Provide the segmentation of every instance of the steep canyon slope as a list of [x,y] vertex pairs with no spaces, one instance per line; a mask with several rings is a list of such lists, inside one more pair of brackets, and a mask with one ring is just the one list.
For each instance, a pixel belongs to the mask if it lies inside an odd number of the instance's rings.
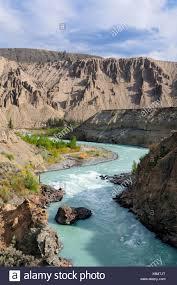
[[177,107],[169,107],[171,108],[135,109],[115,110],[111,110],[101,111],[84,122],[77,128],[74,131],[70,136],[75,135],[81,140],[103,142],[109,143],[126,144],[144,146],[148,146],[155,143],[159,143],[163,139],[168,136],[175,131],[177,131]]
[[85,120],[102,110],[117,109],[134,109],[147,107],[155,101],[160,102],[158,107],[172,107],[177,106],[177,63],[159,61],[148,58],[131,58],[123,59],[107,58],[107,59],[96,56],[83,55],[79,54],[69,54],[65,52],[58,52],[42,50],[28,49],[0,49],[0,122],[1,126],[6,126],[11,117],[15,127],[38,127],[50,117],[63,117],[74,120],[81,121]]
[[165,242],[177,247],[177,174],[177,132],[176,132],[158,144],[153,146],[148,154],[142,159],[137,168],[135,175],[135,181],[130,189],[123,192],[114,199],[123,206],[130,209],[144,225],[157,234],[157,236]]

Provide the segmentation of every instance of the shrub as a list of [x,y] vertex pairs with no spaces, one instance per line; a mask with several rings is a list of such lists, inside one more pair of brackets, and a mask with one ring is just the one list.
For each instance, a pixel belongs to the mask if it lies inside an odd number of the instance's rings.
[[25,169],[26,170],[22,171],[22,179],[24,182],[24,184],[25,188],[32,192],[38,192],[39,190],[39,183],[36,176],[31,172],[30,171]]
[[30,168],[25,167],[24,169],[16,173],[7,173],[5,178],[1,179],[0,184],[0,198],[5,202],[7,202],[12,196],[12,194],[16,194],[18,196],[27,196],[32,193],[37,193],[40,189],[38,180],[36,176],[28,169]]
[[14,158],[13,154],[8,153],[4,152],[1,152],[2,156],[3,155],[11,161],[15,159]]
[[81,149],[79,148],[81,147],[77,146],[77,142],[76,137],[73,137],[70,141],[69,143],[65,142],[61,140],[51,139],[43,135],[38,135],[40,136],[34,135],[24,135],[18,134],[21,138],[22,139],[26,142],[34,145],[41,149],[41,154],[45,160],[49,163],[53,163],[57,162],[58,159],[60,159],[60,154],[72,152],[77,150],[78,151]]
[[77,140],[76,136],[73,136],[68,144],[67,143],[68,147],[69,147],[73,149],[75,149],[77,146]]
[[137,165],[136,161],[133,161],[132,168],[132,174],[135,174],[136,173],[138,164]]
[[47,120],[46,125],[48,127],[63,127],[65,123],[66,122],[62,119],[56,118],[51,118]]
[[10,198],[10,194],[9,189],[7,186],[3,186],[5,187],[0,188],[0,197],[4,202],[8,202],[9,198]]
[[8,123],[8,127],[9,129],[13,129],[13,123],[11,117]]
[[20,135],[20,137],[26,142],[35,145],[40,148],[41,147],[46,148],[44,149],[50,150],[55,148],[57,149],[62,148],[67,146],[67,143],[66,143],[62,141],[53,140],[43,135],[38,135],[40,136],[34,135]]

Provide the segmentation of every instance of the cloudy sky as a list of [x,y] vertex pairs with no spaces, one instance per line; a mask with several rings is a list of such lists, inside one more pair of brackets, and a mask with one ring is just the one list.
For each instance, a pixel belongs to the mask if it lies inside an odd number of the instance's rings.
[[52,50],[95,54],[107,57],[111,56],[118,57],[147,56],[160,59],[177,61],[177,0],[79,0],[0,0],[0,47],[18,47],[51,49]]

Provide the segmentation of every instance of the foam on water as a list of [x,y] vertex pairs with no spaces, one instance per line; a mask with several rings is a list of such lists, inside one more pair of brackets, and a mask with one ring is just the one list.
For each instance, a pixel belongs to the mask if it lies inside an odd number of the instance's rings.
[[[66,193],[63,200],[58,203],[53,203],[49,208],[49,223],[57,232],[64,245],[64,247],[60,255],[67,258],[71,259],[76,266],[115,266],[148,265],[158,256],[160,256],[164,265],[177,265],[177,250],[167,245],[156,239],[154,234],[149,231],[140,223],[136,220],[134,215],[128,212],[128,210],[120,207],[112,198],[112,193],[115,189],[114,185],[100,178],[100,174],[107,174],[111,175],[126,171],[130,171],[133,160],[138,161],[141,156],[147,153],[147,149],[125,146],[102,144],[100,145],[119,154],[119,159],[111,162],[107,162],[92,166],[80,167],[75,167],[70,169],[59,171],[55,171],[42,174],[41,178],[43,182],[59,187],[64,186]],[[65,204],[76,207],[82,206],[91,209],[93,213],[92,217],[84,221],[79,221],[76,225],[65,226],[56,224],[54,218],[59,206]]]

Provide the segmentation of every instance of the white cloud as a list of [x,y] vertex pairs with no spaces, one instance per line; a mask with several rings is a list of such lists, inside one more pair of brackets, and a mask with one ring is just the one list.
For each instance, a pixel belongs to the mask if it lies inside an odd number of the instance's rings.
[[[60,50],[80,51],[94,54],[96,50],[102,54],[109,55],[108,48],[110,48],[110,54],[118,55],[126,55],[128,51],[133,55],[138,53],[138,50],[148,49],[148,55],[160,58],[167,59],[177,60],[177,39],[176,35],[177,17],[177,7],[168,8],[168,0],[100,0],[88,0],[84,2],[83,0],[39,0],[21,1],[20,6],[15,8],[13,0],[8,0],[4,1],[0,0],[0,31],[1,35],[0,44],[15,47],[43,47]],[[105,31],[109,32],[112,27],[119,24],[125,24],[134,29],[144,32],[144,40],[136,38],[132,39],[127,38],[121,42],[116,42],[116,39],[112,39],[112,42],[101,45],[95,44],[90,41],[84,41],[82,38],[77,41],[77,36],[79,32],[86,33],[98,33],[97,41],[99,42],[99,35],[100,31]],[[66,31],[62,32],[59,29],[59,24],[63,22],[66,23]],[[125,50],[125,54],[119,51],[120,48]],[[143,31],[147,30],[147,34]],[[76,40],[73,40],[74,35]]]
[[177,60],[177,46],[170,45],[169,47],[163,48],[160,50],[154,51],[149,53],[148,56],[156,59],[162,60],[175,61]]
[[[70,18],[74,18],[75,16],[74,10],[67,0],[59,0],[61,1],[53,0],[31,0],[28,2],[24,1],[23,5],[26,11],[27,11],[31,14],[32,23],[28,23],[29,25],[32,24],[33,28],[35,23],[35,30],[33,30],[34,34],[36,32],[37,34],[42,35],[46,35],[55,34],[58,28],[59,28],[59,24],[65,22],[69,21]],[[30,29],[30,26],[27,28]]]
[[7,2],[0,0],[0,28],[1,32],[3,31],[8,33],[9,32],[17,32],[17,33],[21,32],[23,28],[19,15],[18,11],[14,9],[12,9],[8,3],[9,2]]

